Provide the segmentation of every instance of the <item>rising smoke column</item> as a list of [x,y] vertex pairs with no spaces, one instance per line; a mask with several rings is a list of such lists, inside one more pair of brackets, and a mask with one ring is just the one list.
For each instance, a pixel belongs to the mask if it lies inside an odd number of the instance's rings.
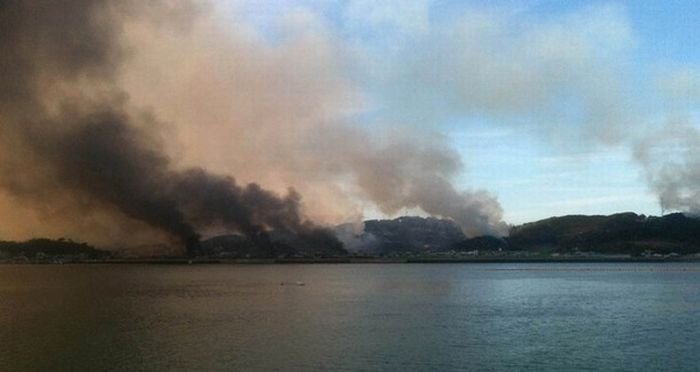
[[656,195],[662,211],[680,211],[695,216],[700,215],[700,131],[697,124],[697,109],[700,105],[700,70],[688,66],[674,67],[661,72],[656,81],[658,90],[665,103],[665,111],[660,123],[652,123],[634,143],[634,159],[642,166],[643,172],[652,192]]
[[[458,153],[450,148],[442,136],[424,136],[420,138],[410,135],[395,134],[381,138],[371,138],[362,133],[356,133],[353,141],[347,141],[353,137],[346,134],[340,139],[334,141],[334,148],[342,153],[347,162],[348,172],[354,179],[362,195],[376,204],[382,212],[388,215],[396,215],[406,208],[418,208],[433,216],[451,219],[456,222],[467,236],[490,235],[501,236],[507,234],[507,226],[502,220],[502,209],[496,197],[484,190],[457,190],[453,184],[453,178],[462,170],[463,165]],[[344,147],[340,141],[346,141]]]
[[258,238],[270,229],[279,229],[337,246],[337,239],[300,216],[300,196],[293,189],[283,198],[254,184],[239,187],[233,178],[210,174],[202,169],[176,170],[164,152],[158,130],[161,126],[153,116],[146,113],[135,114],[126,93],[114,82],[125,51],[119,42],[120,21],[131,14],[140,12],[138,6],[125,2],[76,0],[59,2],[37,1],[8,1],[0,4],[0,95],[1,187],[8,193],[30,206],[69,198],[80,201],[83,208],[112,211],[127,218],[143,222],[183,243],[197,242],[197,228],[217,224]]
[[642,166],[648,183],[651,189],[657,196],[662,212],[671,210],[680,211],[696,216],[700,215],[700,131],[685,120],[668,122],[661,130],[651,133],[637,142],[634,148],[634,157]]

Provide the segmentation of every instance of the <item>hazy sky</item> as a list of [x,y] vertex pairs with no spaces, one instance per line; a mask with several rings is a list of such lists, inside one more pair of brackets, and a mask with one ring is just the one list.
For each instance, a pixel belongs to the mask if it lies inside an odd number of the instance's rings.
[[358,122],[390,121],[443,133],[460,155],[465,166],[457,178],[458,186],[483,188],[496,195],[503,207],[505,220],[515,224],[552,215],[610,213],[629,210],[649,214],[661,213],[657,195],[651,191],[643,167],[632,158],[633,143],[669,119],[692,117],[697,109],[700,53],[696,14],[700,14],[700,4],[694,1],[347,1],[266,1],[237,2],[232,5],[270,43],[284,43],[285,29],[279,26],[290,14],[306,14],[304,20],[328,34],[348,55],[345,70],[367,101],[367,107],[357,117]]

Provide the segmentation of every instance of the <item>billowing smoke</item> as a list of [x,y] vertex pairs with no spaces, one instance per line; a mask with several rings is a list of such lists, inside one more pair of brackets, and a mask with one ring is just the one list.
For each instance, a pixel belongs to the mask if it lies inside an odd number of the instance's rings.
[[[635,39],[621,7],[597,6],[545,19],[520,18],[520,13],[470,9],[441,24],[431,23],[426,4],[411,10],[411,21],[364,20],[350,1],[340,33],[302,5],[283,11],[260,32],[238,12],[217,4],[67,0],[59,3],[10,1],[2,4],[0,130],[2,185],[0,208],[18,217],[0,229],[26,237],[49,231],[112,244],[128,237],[134,241],[159,242],[172,238],[185,242],[206,231],[232,230],[262,239],[266,230],[283,230],[306,235],[322,231],[312,221],[328,224],[362,220],[364,210],[375,209],[388,216],[414,211],[455,220],[467,235],[504,234],[503,211],[495,196],[464,176],[462,159],[446,138],[433,135],[446,123],[468,134],[457,117],[479,117],[491,125],[517,125],[562,148],[631,143],[630,129],[637,119],[624,74]],[[692,174],[692,162],[654,165],[649,177],[666,208],[690,209]],[[365,26],[364,21],[398,29],[376,43],[339,36]],[[380,13],[393,19],[401,13],[392,10]],[[637,150],[638,159],[647,164],[644,151]],[[683,92],[694,87],[676,84]]]
[[[374,207],[388,215],[400,214],[405,207],[456,220],[469,235],[501,231],[501,209],[495,197],[483,191],[463,191],[453,183],[462,170],[459,158],[447,141],[429,138],[431,131],[460,130],[467,134],[475,122],[512,129],[551,144],[556,151],[583,153],[613,146],[633,147],[650,116],[655,116],[636,95],[651,87],[631,77],[638,66],[634,58],[639,41],[623,5],[592,4],[542,17],[524,7],[466,7],[444,19],[433,18],[428,0],[409,6],[400,2],[347,1],[337,6],[342,24],[329,26],[321,14],[298,3],[265,20],[263,35],[239,16],[198,23],[185,35],[165,33],[149,27],[129,28],[128,39],[139,50],[153,51],[160,59],[143,52],[131,59],[123,81],[132,96],[152,107],[162,117],[176,125],[184,144],[178,151],[185,164],[206,164],[217,172],[235,174],[241,180],[259,182],[281,193],[291,184],[305,196],[305,211],[316,219],[336,223],[360,219],[365,206]],[[636,157],[646,165],[653,158],[649,180],[665,206],[690,210],[691,188],[673,186],[692,183],[692,161],[682,162],[672,150],[667,157],[645,157],[644,152],[663,153],[662,145],[685,139],[639,142]],[[686,72],[667,81],[667,88],[681,97],[698,96],[698,74]],[[163,59],[170,61],[167,69],[153,68]],[[270,4],[258,5],[267,12]]]
[[700,131],[697,125],[697,108],[700,103],[700,71],[696,68],[682,67],[662,71],[657,81],[659,91],[665,99],[667,111],[661,119],[661,124],[651,125],[641,138],[636,141],[634,148],[634,158],[643,166],[644,174],[653,192],[657,195],[662,211],[678,211],[700,216]]
[[80,214],[105,213],[111,216],[110,221],[118,224],[126,220],[136,221],[194,248],[198,237],[197,229],[220,226],[247,234],[251,238],[260,239],[271,229],[289,232],[333,245],[338,243],[332,234],[301,217],[299,193],[291,189],[282,197],[253,183],[240,187],[232,177],[214,175],[201,168],[177,169],[166,154],[162,142],[162,126],[152,115],[133,108],[126,93],[120,88],[116,78],[126,49],[122,46],[119,34],[123,20],[139,11],[139,6],[125,2],[91,1],[56,2],[34,1],[7,1],[0,4],[0,105],[1,187],[24,207],[44,210],[46,205],[78,204],[80,208],[74,210],[72,205],[61,213],[63,219],[81,219]]
[[[666,78],[661,86],[671,97],[670,111],[686,119],[684,123],[648,131],[647,118],[668,116],[640,106],[634,94],[641,83],[629,80],[636,39],[623,7],[594,5],[543,18],[518,10],[468,7],[440,22],[432,22],[428,1],[407,9],[402,3],[334,2],[343,16],[332,26],[318,13],[299,4],[280,12],[256,28],[245,13],[258,2],[213,3],[64,0],[59,2],[2,1],[0,13],[0,209],[5,218],[0,230],[1,237],[14,238],[61,234],[111,246],[125,239],[153,244],[174,239],[183,243],[209,231],[236,231],[264,240],[264,232],[274,229],[320,237],[315,221],[326,224],[362,221],[364,211],[375,209],[388,216],[418,211],[456,221],[467,235],[504,234],[503,212],[496,197],[463,175],[473,159],[462,159],[447,139],[434,133],[457,131],[468,136],[472,124],[503,126],[555,145],[555,149],[582,153],[607,146],[630,146],[663,207],[697,213],[700,178],[695,171],[700,157],[693,113],[697,110],[700,75],[692,68]],[[358,30],[368,27],[375,31],[371,38]]]
[[[453,183],[463,169],[459,156],[445,138],[436,140],[431,132],[390,118],[365,119],[356,115],[372,109],[365,94],[357,85],[358,76],[349,76],[347,70],[365,67],[344,41],[338,39],[312,13],[294,9],[275,22],[285,37],[271,43],[245,27],[245,20],[226,18],[224,26],[216,20],[196,24],[187,35],[175,37],[152,29],[133,28],[129,38],[138,48],[166,56],[171,63],[168,69],[151,73],[153,62],[144,54],[133,59],[123,80],[139,102],[147,102],[162,117],[175,123],[182,135],[184,162],[206,163],[219,172],[237,174],[241,179],[258,181],[279,191],[291,184],[305,196],[305,211],[315,219],[334,224],[361,220],[367,206],[390,216],[410,210],[453,219],[470,235],[503,234],[502,210],[495,197],[484,191],[461,191]],[[197,57],[182,51],[197,50]],[[435,124],[426,120],[426,127]],[[391,132],[387,127],[400,128]]]
[[388,215],[396,215],[404,209],[419,209],[431,215],[454,220],[467,236],[490,234],[500,236],[506,234],[507,226],[502,220],[502,209],[496,198],[484,190],[472,190],[458,191],[452,183],[453,178],[462,170],[463,166],[459,155],[449,147],[444,138],[438,136],[418,138],[394,133],[389,140],[380,136],[370,137],[357,132],[354,138],[347,133],[342,138],[332,141],[335,150],[340,152],[345,160],[348,174],[353,177],[361,195],[374,202],[381,211]]
[[[381,3],[382,11],[365,12],[370,3],[347,2],[340,25],[331,28],[318,14],[301,6],[286,9],[258,30],[239,12],[220,5],[213,13],[199,3],[66,0],[51,2],[35,1],[4,1],[0,7],[0,172],[0,211],[13,217],[0,228],[0,234],[27,237],[48,232],[113,244],[127,237],[135,241],[191,240],[204,231],[232,230],[255,236],[274,228],[303,234],[318,230],[311,220],[331,224],[362,220],[364,210],[375,208],[387,215],[401,214],[406,209],[452,219],[469,235],[505,233],[501,206],[491,193],[464,185],[462,159],[447,140],[431,133],[456,129],[469,133],[458,118],[480,118],[490,125],[512,125],[565,149],[632,143],[630,131],[639,121],[625,76],[635,39],[622,7],[592,6],[576,12],[541,19],[514,11],[467,9],[444,22],[432,23],[427,1],[407,9],[402,3]],[[649,165],[653,146],[645,142],[637,152],[666,208],[688,209],[694,191],[685,184],[694,182],[693,161]],[[369,41],[351,36],[366,25],[388,28]],[[683,93],[694,86],[674,84]]]
[[685,121],[675,121],[667,124],[663,129],[651,134],[646,138],[639,141],[635,147],[635,158],[643,167],[648,182],[653,192],[657,195],[662,211],[680,211],[695,215],[700,215],[700,131]]

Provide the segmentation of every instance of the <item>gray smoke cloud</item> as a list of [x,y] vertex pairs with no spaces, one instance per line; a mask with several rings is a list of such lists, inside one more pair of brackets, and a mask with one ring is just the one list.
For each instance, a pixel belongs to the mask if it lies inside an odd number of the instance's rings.
[[[386,44],[380,44],[378,53],[369,48],[368,54],[386,55],[385,48],[391,44],[395,59],[379,59],[368,78],[381,82],[376,85],[391,108],[387,110],[400,120],[424,122],[464,122],[466,132],[474,121],[460,118],[475,118],[495,126],[504,126],[548,144],[551,152],[575,154],[584,163],[588,154],[603,149],[628,149],[632,160],[640,165],[651,190],[657,195],[662,208],[697,213],[700,190],[698,136],[689,118],[684,125],[666,125],[660,130],[654,122],[657,118],[678,115],[688,118],[700,101],[700,73],[695,69],[683,68],[678,71],[667,71],[658,84],[668,99],[660,112],[638,104],[660,93],[647,81],[630,79],[639,66],[632,58],[639,40],[623,6],[599,3],[544,18],[529,14],[526,5],[522,10],[499,7],[469,7],[444,22],[424,23],[405,39],[397,39],[388,31]],[[415,19],[415,14],[404,15],[399,4],[382,15],[395,20]],[[427,5],[421,14],[430,15]],[[356,17],[364,26],[368,21]]]
[[381,211],[388,215],[395,215],[405,208],[418,208],[431,215],[451,219],[459,225],[467,236],[488,234],[500,236],[507,234],[507,226],[502,220],[502,209],[496,197],[484,190],[468,190],[460,191],[455,188],[453,180],[462,169],[463,165],[458,153],[450,148],[444,138],[427,136],[420,138],[413,136],[394,134],[387,139],[366,137],[358,133],[354,140],[348,141],[351,136],[344,135],[342,141],[333,141],[335,150],[340,151],[347,164],[349,176],[353,177],[362,195],[376,204]]
[[[161,123],[151,115],[131,107],[128,96],[117,84],[116,77],[127,49],[121,45],[120,28],[124,18],[148,12],[153,3],[141,8],[136,3],[86,0],[52,2],[38,1],[7,1],[0,4],[0,111],[0,168],[2,172],[0,187],[27,207],[31,206],[40,211],[43,204],[79,203],[80,208],[63,210],[62,219],[77,219],[96,210],[106,212],[115,224],[134,219],[194,249],[198,236],[198,229],[220,225],[261,240],[267,230],[273,229],[291,232],[325,244],[337,246],[338,242],[332,234],[303,218],[300,212],[300,195],[291,189],[282,197],[253,183],[240,187],[232,177],[215,175],[201,168],[177,169],[163,150]],[[164,5],[162,9],[177,13],[178,9]],[[193,8],[184,7],[188,15]]]
[[662,211],[680,211],[694,215],[700,215],[700,131],[685,120],[676,120],[668,123],[661,129],[638,141],[634,149],[634,157],[642,166],[647,180],[653,192],[657,195]]

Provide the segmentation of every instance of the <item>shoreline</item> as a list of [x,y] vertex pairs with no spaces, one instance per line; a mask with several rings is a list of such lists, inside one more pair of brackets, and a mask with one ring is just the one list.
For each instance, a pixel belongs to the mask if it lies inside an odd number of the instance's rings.
[[162,264],[166,265],[211,264],[238,265],[285,264],[419,264],[432,263],[439,264],[470,263],[474,264],[485,263],[610,263],[700,263],[700,257],[694,256],[681,256],[677,257],[471,257],[467,258],[421,257],[399,258],[361,257],[315,258],[271,258],[249,259],[187,258],[120,258],[89,260],[72,260],[18,261],[8,260],[0,261],[0,265],[49,265],[72,264],[114,264],[118,265],[129,264]]

